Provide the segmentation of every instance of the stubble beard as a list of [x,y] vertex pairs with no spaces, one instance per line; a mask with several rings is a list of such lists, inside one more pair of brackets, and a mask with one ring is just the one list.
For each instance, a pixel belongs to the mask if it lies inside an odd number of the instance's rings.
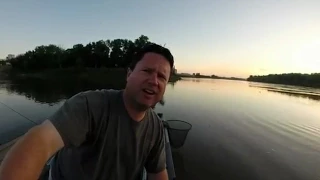
[[129,102],[131,106],[131,109],[132,107],[135,111],[140,112],[144,112],[146,111],[151,107],[149,106],[139,102],[134,93],[130,93],[130,95],[128,95]]

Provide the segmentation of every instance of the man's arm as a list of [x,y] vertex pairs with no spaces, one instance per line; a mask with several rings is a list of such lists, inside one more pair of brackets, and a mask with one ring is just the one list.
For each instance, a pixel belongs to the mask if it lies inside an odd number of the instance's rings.
[[6,155],[6,156],[0,167],[0,180],[33,180],[38,179],[45,164],[51,156],[64,146],[63,140],[62,139],[58,132],[50,121],[46,120],[40,125],[36,126],[32,128],[22,137],[15,144]]
[[155,113],[153,118],[157,118],[156,122],[158,123],[157,132],[157,134],[155,138],[155,143],[150,152],[147,159],[145,166],[146,170],[148,173],[148,179],[153,180],[168,180],[168,176],[166,168],[166,163],[165,144],[165,140],[164,129],[163,125],[162,120],[158,119],[158,116]]
[[151,173],[148,173],[148,180],[168,180],[168,176],[166,168],[165,170],[164,170],[160,172],[155,174]]
[[[28,131],[11,149],[7,154],[0,168],[0,180],[33,180],[38,179],[45,164],[51,156],[63,147],[79,147],[86,139],[86,137],[93,123],[89,103],[90,100],[94,100],[101,98],[100,93],[92,91],[81,93],[79,93],[69,99],[47,120],[40,125],[36,126]],[[99,104],[94,106],[94,108],[100,108]]]

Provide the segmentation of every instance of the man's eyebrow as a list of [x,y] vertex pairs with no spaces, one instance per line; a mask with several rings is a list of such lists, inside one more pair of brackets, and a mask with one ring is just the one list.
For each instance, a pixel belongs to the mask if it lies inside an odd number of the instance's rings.
[[155,68],[148,67],[144,67],[144,69],[155,70]]
[[158,74],[163,75],[161,76],[165,76],[165,73],[159,71]]
[[156,71],[155,68],[145,67],[143,67],[142,70],[146,70],[154,72]]
[[168,77],[167,77],[165,72],[157,72],[166,79],[170,78]]
[[[157,73],[167,78],[166,75],[166,70],[160,70],[162,71],[158,71]],[[146,67],[141,68],[145,70],[151,70],[149,71],[155,72],[156,70],[156,68]]]

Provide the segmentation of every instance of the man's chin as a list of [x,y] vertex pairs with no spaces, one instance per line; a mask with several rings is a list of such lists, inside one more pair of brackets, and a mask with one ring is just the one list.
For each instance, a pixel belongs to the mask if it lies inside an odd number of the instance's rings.
[[137,108],[142,111],[146,110],[154,106],[152,103],[142,102],[138,102],[137,105],[138,103],[138,107]]
[[149,103],[143,103],[140,105],[146,109],[153,107],[153,105]]

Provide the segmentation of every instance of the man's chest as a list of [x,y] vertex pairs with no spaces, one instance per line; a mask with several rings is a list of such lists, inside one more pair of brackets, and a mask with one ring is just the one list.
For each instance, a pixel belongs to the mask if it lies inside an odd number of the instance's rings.
[[129,123],[119,118],[118,121],[110,122],[103,128],[105,128],[99,135],[98,141],[95,148],[99,158],[97,160],[97,170],[101,171],[104,169],[109,169],[117,176],[122,176],[121,174],[131,175],[133,176],[142,171],[149,154],[153,145],[153,132],[149,130],[147,126],[133,126]]

